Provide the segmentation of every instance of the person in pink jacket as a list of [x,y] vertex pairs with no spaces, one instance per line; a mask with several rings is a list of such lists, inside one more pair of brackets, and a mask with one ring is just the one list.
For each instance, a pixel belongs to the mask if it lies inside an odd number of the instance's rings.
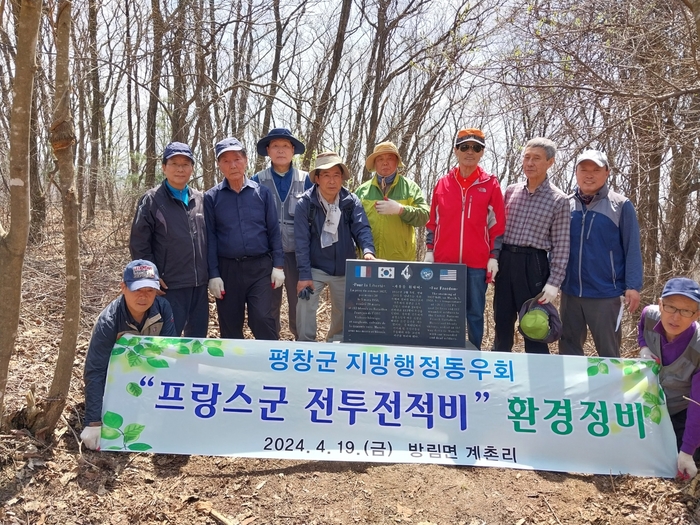
[[485,301],[487,283],[492,282],[498,271],[498,263],[493,253],[495,239],[505,232],[505,211],[503,197],[498,179],[485,171],[478,165],[485,152],[485,135],[480,129],[461,129],[456,136],[453,150],[458,162],[447,174],[438,180],[432,195],[430,218],[426,226],[426,262],[458,263],[467,265],[467,297],[466,314],[468,339],[478,350],[482,347]]

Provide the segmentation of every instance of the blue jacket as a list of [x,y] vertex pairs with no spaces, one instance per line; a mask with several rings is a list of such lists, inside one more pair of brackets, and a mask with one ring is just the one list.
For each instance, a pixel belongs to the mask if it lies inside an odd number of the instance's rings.
[[566,274],[561,290],[568,295],[587,298],[609,298],[622,296],[627,289],[641,290],[643,279],[643,267],[641,251],[639,226],[633,205],[626,197],[610,190],[605,184],[587,207],[575,194],[570,196],[571,218],[570,232],[571,236],[570,253]]
[[85,394],[85,411],[84,424],[101,421],[102,415],[102,404],[109,361],[114,344],[125,333],[153,336],[168,336],[177,337],[174,324],[171,306],[165,298],[156,296],[154,303],[149,310],[141,327],[137,325],[127,308],[124,296],[120,295],[103,310],[95,323],[86,358],[84,372]]
[[356,245],[360,247],[363,254],[376,253],[369,223],[363,207],[358,197],[344,188],[340,189],[339,205],[342,215],[338,230],[338,241],[332,245],[321,249],[320,236],[326,216],[325,211],[318,199],[316,186],[315,186],[305,192],[297,204],[294,219],[296,257],[300,280],[311,280],[311,267],[319,269],[330,275],[337,276],[345,276],[346,260],[357,258]]

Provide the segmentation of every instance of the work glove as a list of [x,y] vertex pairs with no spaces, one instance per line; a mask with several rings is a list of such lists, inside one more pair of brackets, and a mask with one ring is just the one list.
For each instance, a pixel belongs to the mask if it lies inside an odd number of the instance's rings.
[[396,201],[391,199],[386,199],[384,200],[380,200],[375,202],[375,207],[377,211],[380,215],[400,215],[403,210],[403,205]]
[[433,251],[426,251],[424,258],[424,262],[430,263],[434,263],[434,255]]
[[217,299],[222,299],[225,293],[223,280],[219,277],[216,277],[209,280],[208,284],[208,288],[211,294]]
[[299,299],[308,300],[310,299],[310,295],[314,294],[314,290],[309,286],[307,286],[299,292],[298,297]]
[[283,269],[274,267],[271,274],[271,280],[272,288],[275,289],[281,287],[284,283],[285,279],[285,275]]
[[101,425],[99,426],[85,426],[80,436],[80,437],[84,445],[88,448],[92,450],[100,450],[101,430]]
[[655,355],[652,352],[647,346],[641,347],[638,358],[642,359],[647,360],[653,360],[659,363],[659,358]]
[[694,478],[697,474],[698,470],[692,455],[691,455],[681,451],[678,453],[677,466],[678,471],[676,476],[684,480],[690,479]]
[[489,258],[487,265],[487,275],[486,282],[489,283],[494,282],[499,269],[498,261],[494,258]]
[[542,304],[546,304],[550,303],[558,296],[559,288],[548,284],[543,287],[542,296],[537,303]]

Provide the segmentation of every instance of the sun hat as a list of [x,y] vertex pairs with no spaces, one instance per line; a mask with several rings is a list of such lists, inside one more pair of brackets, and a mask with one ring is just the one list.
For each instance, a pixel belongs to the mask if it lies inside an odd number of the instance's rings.
[[673,295],[681,295],[687,297],[696,302],[700,303],[700,285],[692,279],[680,277],[669,279],[664,287],[661,296],[663,298]]
[[560,339],[562,334],[562,324],[556,307],[550,303],[544,304],[537,303],[543,294],[541,293],[535,297],[525,302],[522,307],[519,313],[519,325],[518,330],[525,338],[537,342],[552,343]]
[[315,184],[316,182],[316,177],[319,170],[328,169],[338,165],[340,168],[343,175],[343,180],[349,180],[350,176],[349,170],[337,153],[332,151],[327,151],[318,154],[315,161],[315,165],[310,169],[309,174],[310,181]]
[[258,141],[256,146],[257,152],[260,156],[267,156],[267,148],[272,141],[276,139],[282,139],[287,140],[292,143],[295,155],[304,153],[305,149],[305,145],[293,136],[290,130],[285,128],[275,128],[270,130],[267,135]]
[[123,281],[127,286],[130,291],[134,291],[148,287],[160,290],[159,275],[157,268],[153,263],[147,260],[140,259],[134,260],[127,264],[123,276]]
[[483,132],[479,129],[475,128],[466,128],[458,131],[458,132],[455,138],[454,145],[455,148],[465,142],[474,142],[484,147],[486,146],[485,141],[485,136]]
[[582,162],[588,160],[593,162],[600,167],[609,167],[609,163],[607,157],[605,153],[601,151],[591,149],[585,151],[577,158],[576,163],[576,167]]
[[170,142],[165,148],[162,159],[162,164],[166,164],[167,160],[177,155],[182,155],[188,157],[194,164],[194,158],[192,152],[190,148],[187,144],[179,142]]
[[397,146],[392,142],[387,141],[380,143],[375,146],[372,154],[367,157],[365,164],[366,169],[371,172],[375,170],[375,161],[377,156],[390,153],[396,155],[398,162],[398,167],[404,167],[401,157],[398,150]]
[[229,137],[217,142],[215,146],[215,150],[217,161],[223,152],[232,151],[240,151],[246,156],[245,149],[239,140],[233,137]]

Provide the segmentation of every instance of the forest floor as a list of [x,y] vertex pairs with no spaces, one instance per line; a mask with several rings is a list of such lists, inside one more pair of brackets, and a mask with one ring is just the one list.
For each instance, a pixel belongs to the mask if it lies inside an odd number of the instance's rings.
[[[700,523],[699,490],[694,483],[653,478],[568,474],[533,471],[435,465],[322,462],[147,454],[93,452],[79,447],[80,420],[83,412],[82,371],[92,324],[103,307],[117,295],[122,269],[128,258],[125,238],[129,230],[129,220],[102,216],[99,228],[85,230],[82,240],[82,320],[74,367],[74,378],[64,415],[50,443],[39,442],[20,428],[6,429],[0,436],[0,524],[212,524],[261,525],[341,524],[486,525],[567,524],[608,525],[637,523],[655,525]],[[64,276],[62,243],[59,225],[51,223],[46,240],[31,247],[25,261],[22,309],[15,354],[12,360],[6,402],[7,413],[12,414],[26,404],[26,394],[33,389],[37,398],[46,394],[53,373],[62,325]],[[626,323],[625,354],[634,355],[633,321]],[[210,336],[217,335],[213,303]],[[322,313],[321,330],[328,326],[327,314]],[[292,339],[285,325],[281,337]],[[493,336],[487,327],[487,340]]]

